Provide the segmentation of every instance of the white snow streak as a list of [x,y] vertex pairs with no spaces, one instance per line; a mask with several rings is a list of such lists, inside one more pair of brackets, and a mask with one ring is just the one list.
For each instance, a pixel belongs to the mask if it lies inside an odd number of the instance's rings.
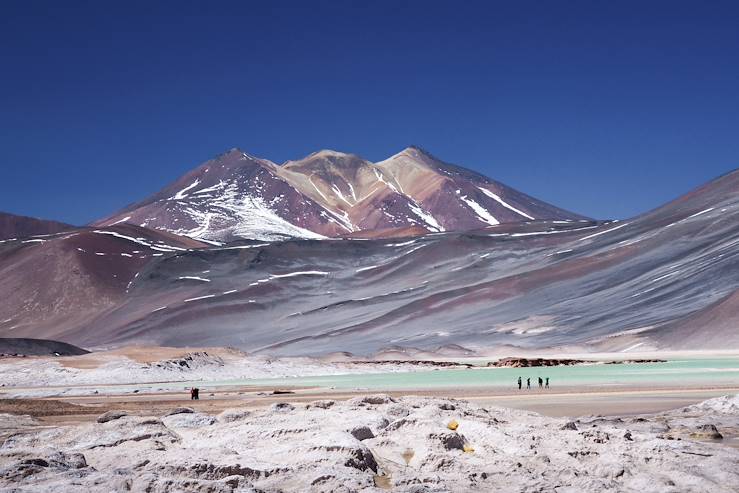
[[715,209],[716,208],[712,207],[691,215],[686,218],[687,219],[699,216],[703,214],[711,211]]
[[270,278],[282,278],[299,276],[306,275],[314,275],[325,276],[329,274],[329,272],[323,271],[300,271],[296,272],[282,274],[271,274]]
[[623,223],[613,228],[586,236],[577,240],[577,241],[581,241],[599,236],[619,229],[624,227],[630,224],[631,223]]
[[314,183],[312,180],[312,175],[307,178],[316,191],[324,200],[328,201],[328,199],[320,190]]
[[352,182],[346,181],[347,184],[350,190],[352,196],[356,204],[357,199],[354,188],[351,183]]
[[374,173],[378,180],[386,185],[390,188],[396,193],[400,193],[398,189],[392,184],[384,179],[382,173],[375,168],[373,168]]
[[208,295],[197,297],[191,298],[183,300],[183,302],[189,302],[194,301],[211,298],[215,297],[214,293],[210,295]]
[[124,217],[124,218],[110,224],[110,226],[116,225],[127,221],[131,219],[131,216],[126,216],[128,217]]
[[423,209],[418,204],[410,203],[409,206],[412,212],[422,219],[422,220],[428,224],[433,231],[438,232],[446,231],[439,223],[434,216]]
[[480,187],[478,187],[484,194],[493,199],[499,203],[503,206],[516,213],[531,220],[535,220],[535,218],[514,207],[502,200],[499,196],[487,189]]
[[182,276],[177,278],[179,279],[177,280],[194,280],[204,282],[212,282],[208,279],[195,276]]
[[154,250],[159,251],[165,252],[178,251],[185,251],[188,249],[163,244],[157,245],[151,243],[140,238],[135,238],[123,235],[119,233],[111,231],[95,230],[92,233],[110,235],[118,238],[127,240],[137,244],[142,245]]
[[337,185],[333,184],[332,185],[332,189],[341,200],[342,200],[350,206],[352,206],[352,203],[348,201],[340,190]]
[[215,250],[217,251],[224,250],[245,249],[256,248],[269,245],[269,243],[258,243],[260,244],[249,245],[245,245],[226,247],[210,249],[211,250]]
[[472,199],[468,199],[466,195],[459,196],[477,215],[480,220],[491,225],[498,225],[499,221],[495,217],[491,215],[489,211],[473,200]]
[[191,189],[195,187],[200,183],[200,179],[196,179],[192,184],[186,187],[178,192],[167,200],[180,200],[186,198],[187,196],[186,192]]

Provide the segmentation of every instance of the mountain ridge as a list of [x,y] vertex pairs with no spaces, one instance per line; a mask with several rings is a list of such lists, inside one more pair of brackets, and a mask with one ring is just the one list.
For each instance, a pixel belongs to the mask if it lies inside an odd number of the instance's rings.
[[319,241],[300,239],[270,242],[240,241],[220,246],[130,224],[83,229],[32,240],[0,241],[0,337],[48,338],[92,348],[139,344],[186,346],[234,346],[245,350],[284,355],[321,354],[340,350],[370,355],[389,347],[429,349],[454,343],[481,353],[496,347],[529,349],[556,348],[566,351],[629,351],[691,348],[704,349],[737,348],[739,256],[739,174],[732,171],[656,209],[623,221],[591,222],[534,221],[502,224],[465,232],[417,233],[393,240],[368,236],[362,240]]
[[224,242],[240,239],[272,240],[291,237],[314,238],[350,236],[359,232],[421,229],[431,232],[472,230],[504,223],[537,220],[578,221],[588,218],[545,203],[474,171],[442,161],[417,146],[410,146],[382,161],[374,163],[355,154],[326,149],[312,153],[302,159],[286,161],[281,165],[234,148],[203,163],[152,195],[94,223],[99,226],[108,226],[120,222],[127,222],[205,240]]
[[19,238],[40,235],[56,233],[63,231],[76,229],[76,227],[62,222],[47,219],[43,219],[27,216],[14,214],[0,211],[0,240],[5,240],[10,238],[19,237]]

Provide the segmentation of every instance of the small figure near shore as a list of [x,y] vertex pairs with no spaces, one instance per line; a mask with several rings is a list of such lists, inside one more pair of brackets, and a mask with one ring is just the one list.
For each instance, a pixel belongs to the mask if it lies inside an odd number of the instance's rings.
[[530,378],[531,377],[527,378],[527,390],[530,390],[531,389]]
[[521,390],[522,388],[522,379],[519,375],[518,380],[518,389]]
[[191,399],[192,400],[199,400],[199,388],[194,387],[190,389]]
[[545,388],[548,389],[549,387],[549,377],[546,377],[545,382]]
[[540,389],[543,388],[543,379],[540,377],[538,377],[538,384]]

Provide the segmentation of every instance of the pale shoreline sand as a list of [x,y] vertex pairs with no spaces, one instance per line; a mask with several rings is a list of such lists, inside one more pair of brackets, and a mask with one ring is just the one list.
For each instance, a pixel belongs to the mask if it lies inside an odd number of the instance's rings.
[[[450,375],[464,376],[465,369],[432,371],[412,363],[354,364],[343,362],[329,362],[308,358],[273,359],[224,348],[170,348],[130,347],[116,350],[64,358],[39,357],[0,360],[0,377],[3,381],[0,398],[46,398],[95,407],[143,409],[146,402],[189,403],[189,385],[201,387],[201,400],[191,403],[207,412],[214,412],[235,406],[259,407],[278,402],[301,403],[320,398],[345,399],[369,393],[381,392],[396,396],[421,396],[465,399],[480,405],[492,405],[532,411],[550,416],[621,415],[661,412],[722,395],[739,393],[739,378],[703,382],[683,381],[677,373],[674,379],[614,384],[598,382],[561,386],[556,378],[551,389],[538,389],[534,380],[532,390],[516,390],[515,375],[531,376],[552,370],[548,368],[501,369],[506,375],[505,385],[484,380],[462,386],[437,378]],[[736,358],[739,367],[739,351],[696,351],[633,353],[567,353],[538,351],[535,356],[606,361],[625,359],[687,359]],[[292,389],[295,393],[276,396],[262,395],[277,389]],[[477,358],[436,358],[439,361],[480,362]],[[629,371],[639,367],[617,365],[609,368],[616,372]],[[183,359],[193,355],[184,370],[179,365]],[[372,388],[362,387],[361,381],[375,381]],[[498,369],[488,370],[490,376],[498,375]],[[332,389],[332,382],[340,380],[342,384]],[[254,381],[239,375],[257,376]],[[519,350],[519,356],[534,357]],[[474,370],[473,376],[484,375]]]

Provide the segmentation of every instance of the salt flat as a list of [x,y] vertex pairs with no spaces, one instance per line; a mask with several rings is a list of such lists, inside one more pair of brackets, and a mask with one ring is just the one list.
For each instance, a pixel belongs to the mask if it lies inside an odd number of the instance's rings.
[[[570,367],[524,368],[440,367],[421,362],[322,361],[310,358],[268,358],[220,348],[127,348],[114,351],[62,358],[37,357],[6,359],[0,362],[0,436],[0,488],[4,491],[249,491],[368,491],[441,492],[454,491],[739,491],[739,383],[735,354],[678,354],[668,363],[632,364],[593,364]],[[514,376],[531,376],[534,389],[518,391]],[[534,379],[540,373],[552,377],[553,388],[540,390]],[[188,388],[194,385],[201,389],[201,400],[190,401]],[[610,380],[632,374],[617,385]]]

